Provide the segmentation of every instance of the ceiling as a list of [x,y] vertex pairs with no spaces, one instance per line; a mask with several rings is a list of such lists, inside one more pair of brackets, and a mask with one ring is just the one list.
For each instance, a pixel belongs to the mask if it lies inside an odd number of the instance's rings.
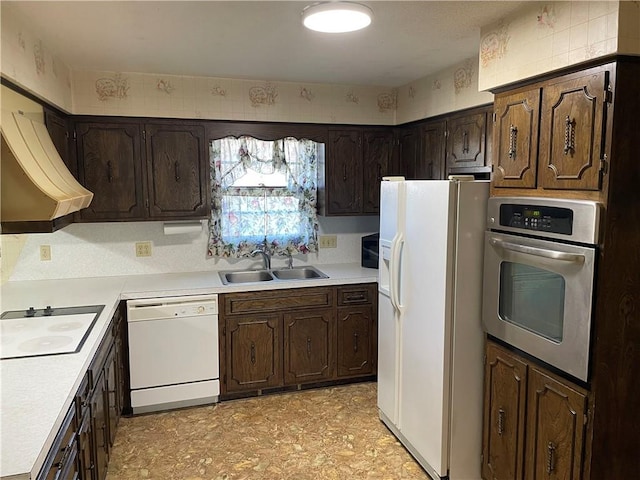
[[48,48],[74,70],[100,70],[299,82],[309,82],[397,87],[441,70],[478,54],[480,28],[507,15],[522,5],[524,1],[364,1],[374,12],[373,24],[363,31],[341,34],[326,34],[305,30],[300,21],[301,9],[313,2],[285,1],[23,1],[15,2],[2,0],[1,10],[11,9]]

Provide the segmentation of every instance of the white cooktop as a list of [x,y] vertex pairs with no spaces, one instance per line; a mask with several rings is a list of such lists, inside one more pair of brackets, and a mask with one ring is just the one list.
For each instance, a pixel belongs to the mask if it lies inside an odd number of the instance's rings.
[[47,310],[35,310],[29,313],[25,311],[4,312],[0,318],[0,359],[24,358],[25,357],[74,353],[79,351],[95,322],[103,306],[91,306],[89,307],[72,307]]

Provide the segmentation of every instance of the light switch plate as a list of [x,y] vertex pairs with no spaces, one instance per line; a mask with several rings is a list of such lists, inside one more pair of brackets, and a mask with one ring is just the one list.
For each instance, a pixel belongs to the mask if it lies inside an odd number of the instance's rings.
[[152,245],[150,241],[146,241],[144,242],[136,242],[135,246],[136,256],[137,257],[148,257],[152,256]]
[[337,235],[320,235],[319,238],[319,247],[322,248],[337,248]]

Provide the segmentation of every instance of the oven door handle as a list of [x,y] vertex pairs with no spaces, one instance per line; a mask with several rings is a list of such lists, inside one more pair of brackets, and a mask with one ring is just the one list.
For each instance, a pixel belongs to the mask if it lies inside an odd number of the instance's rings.
[[585,256],[581,254],[576,254],[547,249],[511,243],[503,241],[494,237],[490,239],[490,243],[496,247],[520,253],[533,255],[550,259],[575,263],[584,263],[585,259]]

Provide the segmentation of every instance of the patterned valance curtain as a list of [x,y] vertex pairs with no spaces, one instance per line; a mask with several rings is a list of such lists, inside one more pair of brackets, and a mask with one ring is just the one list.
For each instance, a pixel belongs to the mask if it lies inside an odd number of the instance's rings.
[[[247,136],[238,138],[228,137],[211,142],[210,149],[212,200],[208,255],[223,257],[241,257],[249,255],[251,251],[265,244],[271,253],[276,255],[317,252],[317,220],[316,211],[317,189],[317,144],[309,140],[299,140],[290,137],[274,141],[263,141]],[[258,185],[243,186],[243,179],[250,173],[263,175],[266,180],[270,175],[279,180]]]

